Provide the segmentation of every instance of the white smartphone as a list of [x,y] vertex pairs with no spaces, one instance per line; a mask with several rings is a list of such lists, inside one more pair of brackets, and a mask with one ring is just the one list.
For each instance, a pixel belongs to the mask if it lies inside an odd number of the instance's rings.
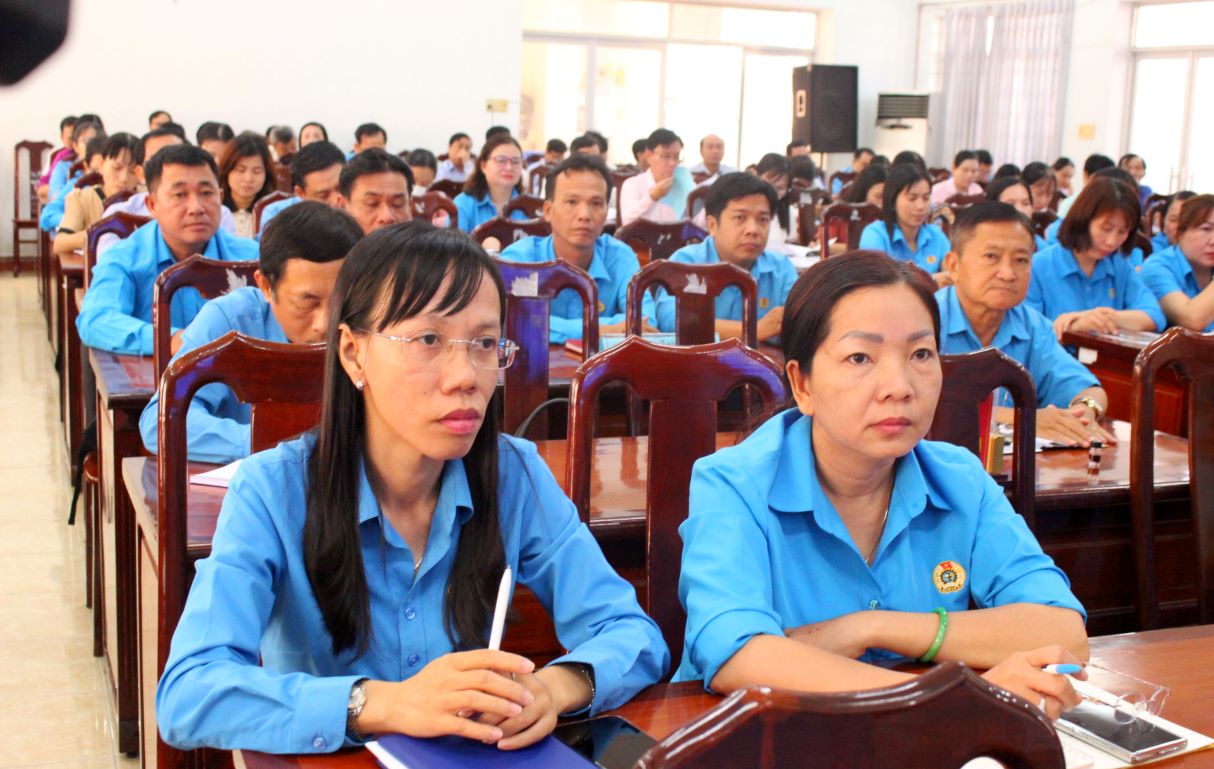
[[1061,714],[1055,725],[1059,730],[1131,764],[1136,764],[1181,751],[1187,746],[1187,738],[1177,735],[1141,717],[1130,717],[1107,704],[1085,701],[1078,706]]

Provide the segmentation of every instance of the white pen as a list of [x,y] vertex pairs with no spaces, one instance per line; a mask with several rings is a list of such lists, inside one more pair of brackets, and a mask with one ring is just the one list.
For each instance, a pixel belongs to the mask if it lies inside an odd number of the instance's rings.
[[500,650],[504,629],[512,584],[512,569],[507,565],[504,570],[499,586],[494,613],[491,626],[489,645],[490,650]]

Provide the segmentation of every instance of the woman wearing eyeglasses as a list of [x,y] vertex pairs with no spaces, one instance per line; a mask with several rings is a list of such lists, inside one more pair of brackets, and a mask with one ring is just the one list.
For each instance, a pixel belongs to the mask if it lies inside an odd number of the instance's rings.
[[[498,134],[487,141],[477,162],[475,170],[465,184],[464,192],[455,197],[454,202],[458,211],[458,226],[462,230],[469,233],[479,225],[501,214],[503,209],[512,198],[523,192],[523,163],[521,147],[514,138],[506,134]],[[526,219],[526,213],[516,209],[510,216],[515,219]]]
[[[505,290],[488,254],[462,235],[415,221],[387,227],[364,238],[346,258],[333,295],[321,423],[314,432],[246,459],[227,490],[209,558],[200,562],[156,697],[160,733],[170,745],[283,752],[328,752],[384,731],[420,736],[459,735],[514,750],[549,734],[559,715],[614,708],[665,673],[670,656],[654,623],[640,610],[632,587],[615,574],[531,444],[499,434],[492,402],[500,370],[510,365],[517,347],[500,336]],[[518,655],[485,649],[499,581],[506,565],[545,604],[566,654],[542,669]]]

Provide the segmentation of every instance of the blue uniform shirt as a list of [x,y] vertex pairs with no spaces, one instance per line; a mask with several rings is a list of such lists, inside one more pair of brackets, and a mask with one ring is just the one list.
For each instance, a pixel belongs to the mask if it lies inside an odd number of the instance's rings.
[[1173,245],[1168,239],[1165,233],[1162,231],[1153,235],[1150,240],[1152,247],[1153,253],[1161,251],[1171,247]]
[[[1001,489],[971,452],[951,444],[923,441],[897,461],[887,523],[869,567],[817,479],[811,436],[811,419],[792,408],[774,416],[740,444],[696,461],[690,487],[690,517],[679,527],[684,545],[679,593],[687,614],[684,656],[674,681],[704,679],[706,688],[722,666],[755,635],[783,636],[788,629],[868,609],[931,613],[937,606],[953,612],[1018,603],[1032,603],[1071,608],[1087,618],[1065,575],[1042,550]],[[871,649],[860,659],[865,662],[894,656],[889,651]]]
[[[608,235],[602,235],[595,241],[593,254],[587,272],[595,281],[598,291],[598,316],[600,325],[616,324],[625,321],[627,302],[627,287],[632,277],[639,269],[639,262],[632,249],[622,242]],[[569,339],[580,339],[582,335],[582,301],[579,295],[570,288],[559,293],[550,303],[550,343],[562,344]],[[553,235],[543,237],[527,237],[514,242],[504,249],[499,257],[503,260],[524,263],[539,263],[557,260],[553,244]],[[647,293],[643,302],[643,314],[653,322],[652,298]]]
[[[157,722],[166,741],[180,747],[210,746],[287,753],[333,751],[345,743],[347,701],[352,684],[361,677],[401,682],[453,648],[443,624],[443,602],[462,527],[475,513],[463,461],[446,461],[422,563],[415,578],[411,549],[383,515],[364,471],[360,475],[357,528],[370,599],[371,644],[365,655],[335,654],[304,566],[302,535],[306,513],[307,462],[316,436],[307,435],[245,459],[226,494],[209,557],[200,562],[156,697]],[[499,440],[499,517],[505,557],[519,584],[528,586],[550,613],[566,654],[554,661],[588,664],[593,668],[596,688],[592,714],[617,707],[665,673],[670,655],[655,624],[640,610],[634,590],[606,561],[596,542],[530,442],[503,436]]]
[[1072,252],[1058,242],[1033,256],[1029,290],[1024,303],[1053,320],[1063,313],[1089,310],[1101,306],[1110,307],[1115,310],[1139,310],[1149,315],[1159,332],[1165,328],[1166,321],[1157,299],[1142,281],[1128,257],[1116,252],[1097,262],[1091,276],[1084,274]]
[[278,214],[287,208],[297,203],[302,199],[297,196],[291,196],[291,197],[268,204],[263,208],[258,235],[258,239],[270,221]]
[[[990,345],[1024,365],[1034,382],[1038,409],[1051,405],[1065,408],[1081,390],[1101,385],[1094,375],[1059,344],[1053,330],[1052,323],[1038,312],[1023,303],[1008,310]],[[983,348],[960,304],[953,285],[935,292],[941,315],[941,354],[961,354],[976,351]],[[999,406],[1012,406],[1010,395],[1001,390]]]
[[[177,262],[164,240],[158,222],[152,221],[139,228],[134,233],[99,256],[77,320],[77,327],[82,342],[87,346],[121,353],[148,355],[153,353],[153,336],[152,316],[154,287],[157,275]],[[258,247],[255,241],[230,235],[221,229],[211,239],[202,253],[205,258],[226,261],[258,260]],[[205,302],[193,288],[185,288],[175,293],[171,308],[172,327],[175,331],[189,324]]]
[[[842,191],[844,184],[842,179],[837,177],[832,179],[831,184],[831,195],[837,197]],[[841,170],[842,173],[854,173],[854,166],[849,165]]]
[[[247,456],[250,452],[250,407],[237,399],[230,389],[218,382],[200,388],[190,405],[187,418],[187,436],[188,458],[192,461],[224,463]],[[289,342],[260,289],[253,286],[237,289],[206,303],[182,333],[180,350],[172,357],[177,358],[232,331],[237,331],[247,336],[274,342]],[[152,454],[158,454],[158,390],[154,394],[142,413],[139,426],[145,448]]]
[[65,181],[56,194],[54,191],[48,192],[48,202],[41,210],[39,216],[39,227],[53,236],[58,228],[65,214],[66,196],[75,187],[75,183],[84,173],[78,172],[69,179],[66,179],[66,169],[70,164],[61,162],[57,165],[52,175],[62,169]]
[[1045,233],[1045,239],[1048,244],[1052,244],[1057,243],[1057,236],[1063,220],[1061,215],[1053,222],[1047,226]]
[[48,201],[60,197],[72,188],[71,181],[79,177],[83,172],[79,171],[74,175],[69,176],[69,171],[75,163],[75,159],[57,162],[51,172],[48,182]]
[[892,239],[884,222],[879,220],[872,222],[863,229],[858,248],[882,251],[896,259],[912,262],[929,273],[937,273],[941,268],[942,263],[950,248],[949,239],[937,225],[925,224],[919,227],[916,250],[912,252],[908,245],[900,227],[895,226]]
[[[1191,265],[1178,246],[1171,246],[1154,253],[1144,264],[1140,277],[1157,299],[1162,300],[1168,293],[1181,292],[1191,299],[1201,292]],[[1207,333],[1214,332],[1214,321],[1203,330]]]
[[[492,219],[497,215],[497,211],[489,195],[485,194],[482,198],[475,198],[462,191],[453,201],[457,208],[458,216],[458,226],[460,230],[469,233],[477,226]],[[524,212],[517,209],[511,212],[510,219],[519,220],[524,220],[528,218]],[[518,196],[517,190],[512,190],[511,199]]]
[[[763,318],[770,310],[784,305],[790,290],[797,278],[796,270],[786,256],[768,251],[763,251],[749,270],[757,285],[757,318]],[[674,262],[704,265],[722,262],[715,247],[715,239],[711,236],[700,243],[685,246],[676,251],[669,259]],[[743,306],[741,291],[731,286],[723,290],[715,300],[715,314],[717,319],[724,320],[741,321]],[[676,327],[676,297],[660,288],[656,296],[657,327],[663,332],[673,332]]]

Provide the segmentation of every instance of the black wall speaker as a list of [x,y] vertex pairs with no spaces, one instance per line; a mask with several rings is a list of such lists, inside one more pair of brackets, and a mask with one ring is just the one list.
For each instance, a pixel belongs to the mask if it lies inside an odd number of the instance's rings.
[[853,152],[857,146],[857,114],[858,68],[854,66],[813,65],[793,69],[793,125],[792,138],[808,141],[813,152]]
[[18,82],[60,47],[66,37],[69,0],[0,0],[0,84],[6,85]]

